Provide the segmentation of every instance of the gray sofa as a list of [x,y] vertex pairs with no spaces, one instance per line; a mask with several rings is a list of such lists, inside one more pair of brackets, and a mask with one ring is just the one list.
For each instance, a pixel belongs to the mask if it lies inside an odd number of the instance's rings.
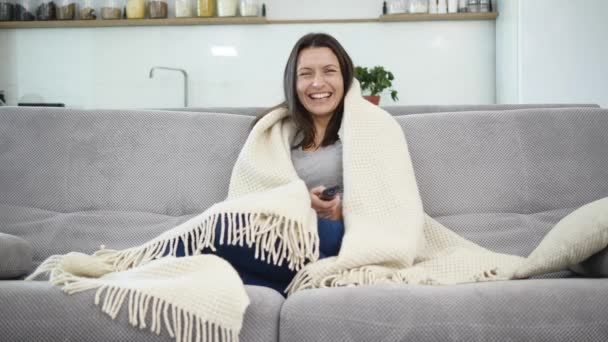
[[[186,220],[225,197],[231,170],[252,123],[252,116],[193,112],[46,109],[0,107],[0,233],[12,234],[32,244],[33,268],[50,255],[75,250],[91,253],[102,244],[119,249],[139,244]],[[426,212],[461,235],[492,250],[527,256],[557,221],[584,203],[608,196],[608,110],[589,106],[581,107],[509,109],[485,108],[481,110],[400,116],[396,118],[406,134]],[[247,341],[608,341],[608,278],[582,278],[566,271],[533,279],[452,286],[380,286],[301,291],[286,300],[274,290],[252,286],[246,287],[252,302],[247,310],[240,340]],[[20,280],[0,280],[0,341],[171,341],[167,335],[160,336],[128,326],[124,309],[115,323],[93,304],[93,291],[68,296],[45,282],[24,282]]]

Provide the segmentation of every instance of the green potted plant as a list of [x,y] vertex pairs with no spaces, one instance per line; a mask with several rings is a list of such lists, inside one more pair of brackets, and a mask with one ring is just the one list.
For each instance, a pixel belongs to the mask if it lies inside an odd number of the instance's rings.
[[394,79],[394,75],[383,67],[381,66],[375,66],[371,68],[356,66],[355,69],[355,76],[359,81],[363,92],[368,92],[370,95],[364,96],[367,100],[377,105],[379,104],[380,100],[379,94],[385,90],[390,91],[390,94],[393,101],[398,101],[397,91],[392,88],[392,82]]

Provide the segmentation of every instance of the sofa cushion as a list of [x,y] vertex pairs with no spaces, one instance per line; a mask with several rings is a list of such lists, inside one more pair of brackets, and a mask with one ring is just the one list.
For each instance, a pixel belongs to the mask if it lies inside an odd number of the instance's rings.
[[572,278],[568,279],[537,279],[467,284],[451,286],[389,285],[348,288],[304,290],[288,298],[282,307],[280,337],[281,342],[325,341],[339,342],[396,341],[477,341],[481,342],[504,341],[574,341],[605,342],[608,336],[608,279],[591,279]]
[[[93,341],[173,341],[163,326],[161,335],[157,336],[148,329],[141,330],[128,324],[127,307],[123,306],[115,322],[94,303],[95,291],[86,291],[69,296],[47,282],[33,281],[2,281],[0,286],[0,330],[3,341]],[[285,299],[274,290],[256,286],[246,286],[246,290],[251,302],[246,311],[240,337],[241,341],[264,342],[278,341],[280,309]],[[151,323],[151,316],[146,321]]]
[[532,274],[544,273],[558,271],[560,266],[565,264],[572,266],[588,258],[608,245],[608,196],[581,207],[559,221],[551,231],[545,236],[540,245],[528,256],[524,269],[517,270],[516,277],[524,278]]
[[16,236],[0,233],[0,279],[11,279],[19,277],[29,272],[32,268],[32,247],[29,242]]
[[5,232],[24,238],[33,245],[33,265],[36,267],[49,256],[74,251],[90,254],[97,250],[102,245],[112,249],[122,249],[136,246],[149,240],[191,218],[193,215],[180,216],[176,217],[146,212],[138,212],[103,210],[80,211],[65,213],[35,208],[0,204],[0,221]]

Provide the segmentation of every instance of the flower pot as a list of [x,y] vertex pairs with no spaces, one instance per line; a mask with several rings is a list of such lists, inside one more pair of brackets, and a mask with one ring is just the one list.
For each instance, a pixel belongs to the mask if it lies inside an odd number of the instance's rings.
[[377,96],[363,96],[365,99],[372,103],[376,105],[379,105],[380,100],[380,96],[376,95]]

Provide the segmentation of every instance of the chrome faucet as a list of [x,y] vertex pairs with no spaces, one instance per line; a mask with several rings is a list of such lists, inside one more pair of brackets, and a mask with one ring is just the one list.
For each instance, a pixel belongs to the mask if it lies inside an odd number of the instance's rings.
[[160,66],[156,66],[151,68],[149,74],[149,78],[153,78],[154,72],[155,69],[159,69],[173,71],[177,71],[182,73],[184,77],[184,107],[188,107],[188,75],[186,71],[182,69],[176,68],[166,67]]

